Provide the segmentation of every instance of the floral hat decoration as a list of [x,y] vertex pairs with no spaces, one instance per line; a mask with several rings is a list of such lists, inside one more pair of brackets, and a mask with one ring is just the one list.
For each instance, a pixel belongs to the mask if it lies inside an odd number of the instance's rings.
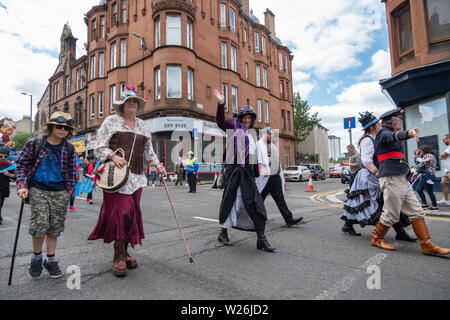
[[135,89],[134,87],[130,87],[126,84],[125,90],[121,93],[120,98],[121,96],[121,100],[113,102],[113,106],[116,111],[117,111],[117,109],[123,105],[124,105],[125,101],[129,100],[130,99],[134,99],[138,100],[139,108],[144,107],[147,102],[147,99],[141,97],[136,94]]

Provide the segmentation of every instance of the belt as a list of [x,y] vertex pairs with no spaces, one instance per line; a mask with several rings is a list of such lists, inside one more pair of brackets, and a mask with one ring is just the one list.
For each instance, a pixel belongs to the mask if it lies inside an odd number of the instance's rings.
[[400,158],[404,159],[405,157],[401,152],[393,151],[394,152],[389,152],[378,155],[378,161],[381,162],[382,162],[389,159],[396,158]]

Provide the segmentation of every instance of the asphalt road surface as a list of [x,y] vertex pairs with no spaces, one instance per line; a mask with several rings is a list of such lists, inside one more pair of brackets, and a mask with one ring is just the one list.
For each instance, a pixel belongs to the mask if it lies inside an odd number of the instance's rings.
[[[12,251],[20,203],[13,189],[3,208],[4,219],[0,232],[0,299],[181,299],[185,300],[236,299],[268,299],[273,300],[324,299],[450,299],[450,259],[423,256],[418,243],[397,242],[393,231],[389,231],[386,240],[399,248],[395,253],[371,247],[369,240],[374,227],[363,228],[361,238],[342,234],[342,206],[334,195],[346,187],[337,179],[314,182],[315,193],[306,192],[307,182],[287,182],[286,200],[295,217],[304,216],[304,223],[287,229],[271,196],[265,201],[269,219],[265,236],[277,250],[276,254],[256,250],[256,234],[237,230],[228,231],[234,246],[226,248],[217,241],[219,229],[217,220],[222,191],[210,189],[211,185],[200,185],[196,194],[187,194],[187,187],[175,187],[170,183],[169,189],[194,261],[190,263],[164,189],[160,186],[144,189],[141,203],[146,239],[130,253],[138,260],[139,268],[129,271],[126,278],[116,278],[111,271],[113,255],[113,245],[87,239],[96,222],[100,209],[102,194],[98,189],[94,194],[94,205],[88,205],[84,199],[77,199],[75,205],[80,210],[67,213],[66,228],[58,243],[57,256],[62,270],[67,272],[62,279],[50,279],[45,269],[39,279],[32,279],[28,273],[31,251],[31,238],[28,234],[29,206],[25,207],[12,286],[7,286]],[[442,247],[450,247],[450,219],[430,217],[427,222],[433,241]],[[81,274],[79,290],[75,287],[77,274]]]

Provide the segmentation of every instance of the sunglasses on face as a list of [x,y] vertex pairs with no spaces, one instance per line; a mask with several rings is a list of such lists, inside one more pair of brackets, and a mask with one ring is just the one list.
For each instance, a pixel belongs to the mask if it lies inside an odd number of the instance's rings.
[[68,131],[70,131],[71,128],[67,126],[63,125],[55,125],[55,128],[58,129]]
[[6,155],[0,155],[0,159],[4,158],[8,158],[7,157]]
[[64,123],[70,126],[73,126],[74,122],[73,119],[66,120],[63,116],[57,116],[59,117],[50,120],[50,122]]

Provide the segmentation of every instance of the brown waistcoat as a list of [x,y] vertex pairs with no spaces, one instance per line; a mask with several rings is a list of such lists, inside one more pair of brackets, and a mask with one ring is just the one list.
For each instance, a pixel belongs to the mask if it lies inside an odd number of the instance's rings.
[[[136,136],[136,140],[132,157],[130,163],[130,156],[133,145],[135,134],[131,132],[117,132],[112,135],[109,144],[109,148],[114,151],[120,148],[124,150],[125,154],[125,158],[132,173],[139,175],[143,173],[145,169],[144,160],[144,149],[148,138],[142,135],[138,134]],[[121,157],[121,152],[117,154]]]

